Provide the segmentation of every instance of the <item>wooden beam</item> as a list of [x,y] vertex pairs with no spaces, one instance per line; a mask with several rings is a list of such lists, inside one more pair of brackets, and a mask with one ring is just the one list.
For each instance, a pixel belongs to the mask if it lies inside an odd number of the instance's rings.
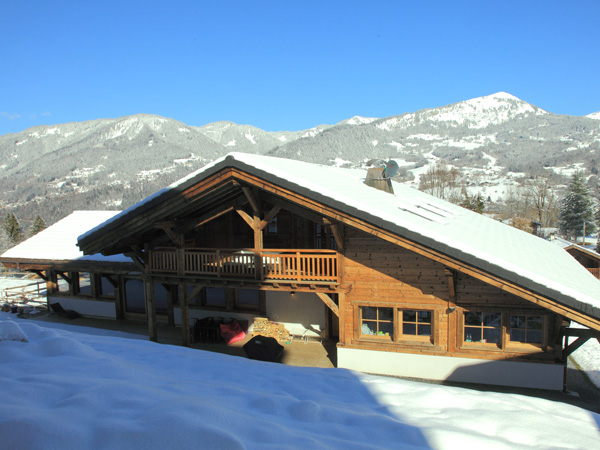
[[117,280],[113,279],[112,277],[113,275],[111,274],[101,273],[100,276],[106,278],[113,287],[113,288],[117,288]]
[[249,226],[253,229],[255,228],[254,219],[247,213],[243,210],[241,209],[236,209],[236,211]]
[[39,270],[32,270],[32,272],[33,272],[45,281],[46,281],[47,283],[48,279],[46,276],[43,271]]
[[282,208],[278,205],[275,205],[264,218],[260,223],[259,228],[262,231],[279,212]]
[[57,274],[65,281],[71,286],[72,282],[72,278],[71,278],[67,275],[64,273],[60,271],[56,271],[56,275]]
[[155,227],[164,231],[172,242],[174,244],[177,246],[181,246],[182,242],[182,238],[179,234],[174,231],[176,224],[174,221],[164,221],[155,223]]
[[562,335],[567,338],[572,337],[577,337],[577,339],[566,346],[566,347],[563,351],[563,361],[569,356],[576,350],[584,344],[590,339],[597,339],[600,343],[600,333],[594,330],[589,329],[571,328],[564,328]]
[[317,295],[325,304],[338,318],[340,317],[339,308],[337,304],[326,294],[321,292],[316,292]]
[[145,270],[145,266],[142,260],[140,260],[137,254],[138,253],[132,252],[126,252],[128,253],[124,253],[124,255],[132,259],[136,266],[142,270]]
[[255,215],[258,215],[260,211],[259,205],[257,200],[253,194],[250,188],[246,187],[242,187],[242,190],[251,206]]
[[331,229],[339,251],[343,252],[344,248],[343,226],[343,225],[335,223],[330,223],[330,227]]

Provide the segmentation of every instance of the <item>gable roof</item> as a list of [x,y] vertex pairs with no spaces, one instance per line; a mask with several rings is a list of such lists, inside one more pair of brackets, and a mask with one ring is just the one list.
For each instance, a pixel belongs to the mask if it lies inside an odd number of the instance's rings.
[[77,247],[77,236],[82,233],[110,219],[120,212],[116,211],[75,211],[73,213],[5,252],[0,256],[0,260],[6,264],[25,264],[30,261],[39,264],[51,264],[81,261],[111,263],[132,263],[131,259],[121,255],[105,256],[100,254],[86,255]]
[[104,235],[119,231],[124,239],[155,225],[135,220],[142,214],[160,210],[162,215],[156,213],[151,220],[164,220],[184,210],[191,200],[176,202],[177,196],[230,168],[247,173],[283,190],[290,191],[332,209],[361,220],[376,228],[393,234],[519,286],[533,293],[547,297],[596,319],[600,319],[600,282],[565,251],[545,240],[404,185],[394,183],[394,195],[364,185],[365,170],[345,169],[265,156],[232,153],[219,159],[162,190],[79,237],[79,246],[85,251],[99,251],[98,244]]

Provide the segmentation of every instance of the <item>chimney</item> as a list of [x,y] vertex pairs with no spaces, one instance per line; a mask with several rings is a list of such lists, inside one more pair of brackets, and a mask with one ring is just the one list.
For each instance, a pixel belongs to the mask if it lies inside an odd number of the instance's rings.
[[384,168],[369,168],[366,177],[365,184],[375,188],[389,193],[394,194],[392,186],[391,179],[384,176]]

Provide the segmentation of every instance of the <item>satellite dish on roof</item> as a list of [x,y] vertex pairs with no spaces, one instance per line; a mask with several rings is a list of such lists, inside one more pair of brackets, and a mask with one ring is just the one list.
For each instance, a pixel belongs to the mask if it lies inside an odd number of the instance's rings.
[[397,162],[393,160],[390,159],[385,165],[384,172],[384,177],[387,178],[391,178],[398,174],[399,170],[399,166]]
[[387,161],[387,162],[381,159],[373,159],[366,162],[366,166],[374,166],[383,167],[383,178],[391,178],[398,174],[399,170],[399,166],[397,162],[391,159]]

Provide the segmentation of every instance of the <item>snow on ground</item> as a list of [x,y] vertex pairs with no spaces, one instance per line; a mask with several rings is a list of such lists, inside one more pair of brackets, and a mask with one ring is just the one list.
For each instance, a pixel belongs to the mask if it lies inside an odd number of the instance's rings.
[[[0,313],[0,377],[3,381],[0,409],[0,448],[108,448],[209,448],[222,449],[245,448],[428,448],[435,449],[480,448],[493,449],[538,448],[595,449],[600,439],[600,415],[566,404],[512,394],[493,393],[368,375],[340,369],[298,368],[149,342],[145,336],[123,332],[17,318],[14,314]],[[590,340],[572,355],[593,382],[600,387],[600,343]],[[0,278],[0,292],[9,287],[31,284],[32,280]],[[26,336],[28,341],[13,340],[15,323]]]
[[[13,314],[1,313],[0,318],[0,376],[3,380],[0,407],[0,441],[3,448],[35,449],[40,448],[80,449],[181,448],[244,449],[284,448],[289,449],[362,449],[369,448],[442,449],[473,448],[496,449],[596,449],[600,438],[600,415],[567,404],[512,394],[493,393],[368,375],[341,369],[324,369],[293,367],[133,339],[48,328],[45,323],[13,318]],[[15,323],[26,336],[28,341],[15,340]],[[10,326],[2,326],[3,321],[13,321]]]

